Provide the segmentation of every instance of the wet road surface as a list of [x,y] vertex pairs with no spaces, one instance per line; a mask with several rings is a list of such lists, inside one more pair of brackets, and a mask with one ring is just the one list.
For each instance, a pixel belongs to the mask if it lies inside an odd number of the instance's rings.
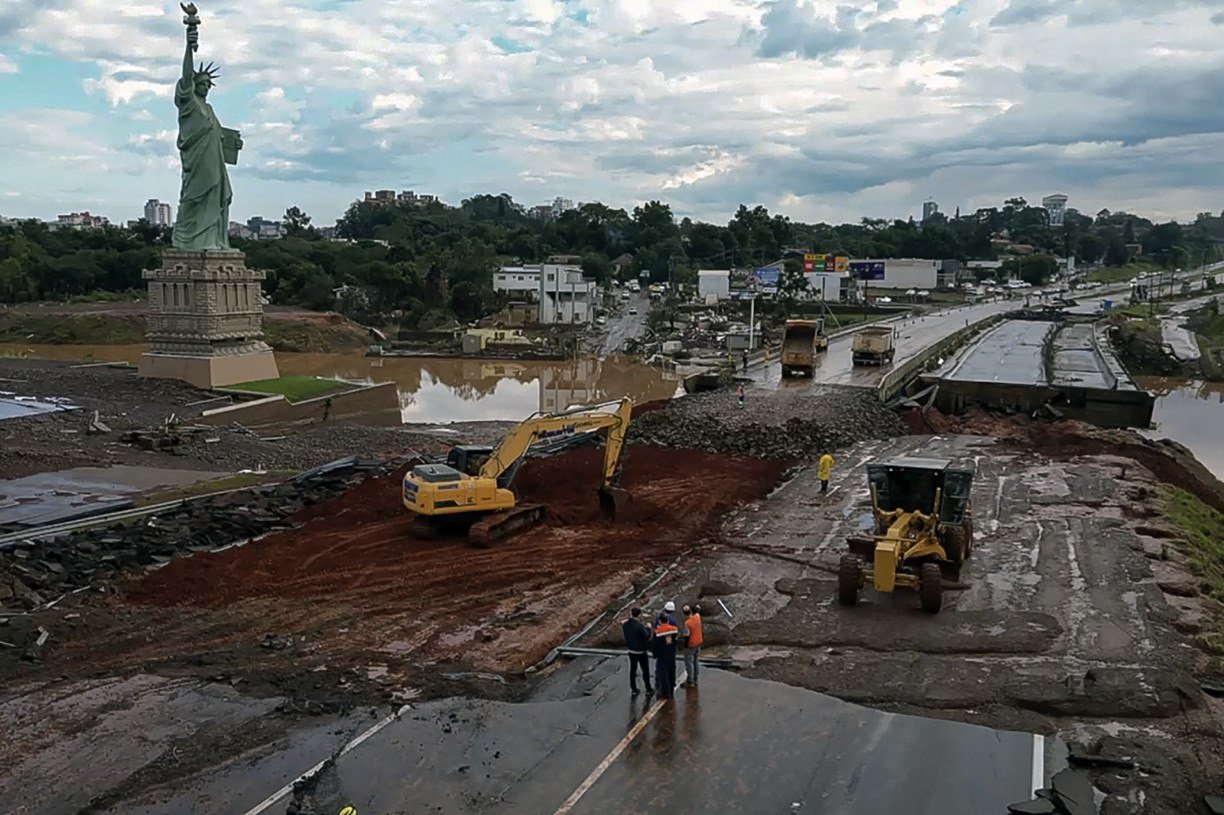
[[[333,812],[348,804],[364,814],[415,812],[584,815],[598,813],[829,813],[869,815],[890,811],[952,815],[998,812],[1031,793],[1034,738],[1027,734],[878,712],[812,692],[714,670],[703,671],[700,690],[679,690],[671,703],[629,696],[623,659],[581,658],[547,680],[534,701],[518,704],[454,699],[416,706],[320,773],[311,792],[298,800],[307,812]],[[250,814],[284,811],[288,797],[262,809],[238,810]],[[269,793],[283,782],[268,778]]]
[[[599,352],[600,357],[624,351],[626,343],[630,340],[639,338],[644,335],[646,328],[646,316],[651,304],[645,292],[636,294],[630,293],[630,299],[621,301],[623,307],[621,312],[609,320],[607,327],[607,333]],[[638,314],[630,314],[630,310],[636,310]]]
[[892,366],[854,366],[852,360],[852,333],[831,340],[828,350],[820,355],[815,375],[812,381],[800,378],[782,381],[780,374],[780,364],[774,362],[748,374],[759,384],[768,387],[804,387],[812,383],[844,385],[874,388],[878,386],[882,377],[895,366],[904,363],[930,346],[972,323],[997,314],[1023,307],[1023,299],[995,301],[937,312],[923,317],[897,320],[887,323],[897,328],[896,353]]

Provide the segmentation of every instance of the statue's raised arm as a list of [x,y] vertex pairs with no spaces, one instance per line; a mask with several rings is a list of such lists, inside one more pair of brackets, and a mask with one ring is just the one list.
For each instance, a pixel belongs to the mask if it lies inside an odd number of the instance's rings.
[[182,83],[190,88],[194,83],[193,54],[198,51],[199,43],[198,27],[199,23],[198,11],[194,3],[180,4],[184,14],[184,24],[187,30],[186,37],[186,45],[183,66]]

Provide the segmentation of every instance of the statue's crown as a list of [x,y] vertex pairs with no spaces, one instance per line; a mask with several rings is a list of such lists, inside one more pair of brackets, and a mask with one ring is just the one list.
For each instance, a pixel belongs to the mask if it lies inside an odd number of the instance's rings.
[[197,69],[196,74],[197,79],[201,77],[206,78],[210,86],[215,85],[216,78],[219,77],[219,68],[211,62],[206,66],[201,62]]

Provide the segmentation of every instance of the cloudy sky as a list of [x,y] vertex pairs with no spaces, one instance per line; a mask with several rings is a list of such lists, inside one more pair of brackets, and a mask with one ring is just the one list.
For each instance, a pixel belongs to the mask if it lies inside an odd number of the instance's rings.
[[[652,197],[668,200],[679,214],[724,222],[739,203],[760,203],[798,219],[838,221],[907,215],[933,196],[945,211],[994,204],[1007,196],[1064,192],[1084,212],[1106,207],[1185,219],[1224,207],[1224,0],[888,0],[846,4],[792,0],[200,0],[202,58],[221,64],[220,84],[210,98],[223,124],[242,129],[246,149],[232,174],[235,218],[278,215],[295,203],[328,224],[364,189],[393,188],[435,193],[452,204],[474,193],[506,191],[527,205],[563,197],[627,207]],[[44,217],[84,208],[126,221],[152,196],[177,203],[178,172],[172,87],[181,66],[184,29],[177,3],[155,0],[0,0],[0,214]]]

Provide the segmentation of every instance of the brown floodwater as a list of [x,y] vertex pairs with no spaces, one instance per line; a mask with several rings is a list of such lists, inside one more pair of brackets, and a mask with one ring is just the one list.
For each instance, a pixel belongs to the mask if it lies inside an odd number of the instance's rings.
[[1150,438],[1166,438],[1180,443],[1192,451],[1197,459],[1219,479],[1224,480],[1224,384],[1172,378],[1150,377],[1137,377],[1137,383],[1157,396],[1153,414],[1153,428],[1142,432]]
[[[683,388],[678,377],[624,357],[557,362],[418,357],[367,357],[362,353],[276,353],[281,375],[312,375],[360,383],[394,381],[397,385],[403,419],[408,422],[519,420],[536,411],[555,411],[572,405],[594,403],[628,396],[638,403],[673,397]],[[123,361],[135,363],[147,348],[143,345],[88,346],[0,344],[0,356],[16,356],[65,361]]]

